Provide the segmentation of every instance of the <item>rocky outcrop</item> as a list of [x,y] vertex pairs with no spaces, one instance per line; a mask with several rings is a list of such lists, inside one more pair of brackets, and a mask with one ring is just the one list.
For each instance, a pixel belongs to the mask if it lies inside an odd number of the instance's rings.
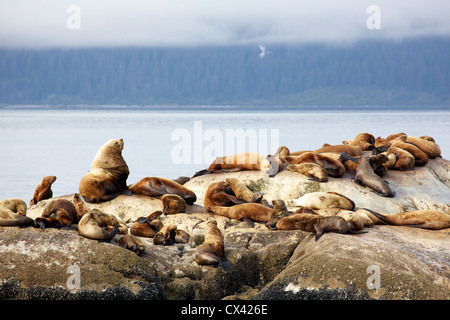
[[[246,223],[207,213],[203,206],[203,196],[208,184],[232,176],[246,183],[252,191],[261,191],[267,200],[280,199],[287,201],[313,191],[336,191],[354,200],[357,207],[364,207],[388,214],[407,210],[432,209],[448,212],[450,201],[450,162],[440,158],[429,161],[427,166],[404,172],[390,171],[384,177],[397,194],[394,198],[384,198],[353,182],[353,174],[347,173],[341,178],[331,178],[325,183],[311,181],[298,173],[283,170],[273,178],[255,171],[204,175],[190,180],[184,185],[196,193],[198,200],[183,213],[161,217],[163,224],[173,223],[191,235],[189,243],[166,246],[153,245],[153,239],[141,238],[145,245],[145,253],[140,256],[119,246],[120,234],[109,241],[96,241],[79,236],[75,225],[60,229],[6,227],[0,228],[0,254],[2,261],[0,268],[0,298],[7,299],[251,299],[450,299],[450,229],[434,231],[415,228],[378,225],[374,228],[364,228],[367,233],[352,235],[328,233],[315,242],[313,234],[301,231],[270,231],[260,222],[252,228]],[[224,237],[226,255],[231,264],[231,274],[219,268],[198,265],[194,260],[195,248],[203,242],[205,224],[215,218]],[[161,200],[143,196],[121,196],[107,203],[88,205],[118,216],[130,226],[137,218],[162,209]],[[33,218],[39,217],[49,199],[29,208],[27,215]]]

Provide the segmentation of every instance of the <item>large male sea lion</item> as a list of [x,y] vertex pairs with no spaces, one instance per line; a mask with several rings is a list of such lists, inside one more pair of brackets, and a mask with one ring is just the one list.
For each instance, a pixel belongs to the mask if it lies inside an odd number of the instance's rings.
[[48,199],[52,197],[53,193],[51,188],[52,184],[56,181],[56,176],[45,176],[36,188],[33,197],[30,202],[30,206],[34,205],[39,202],[39,201]]
[[[364,155],[360,160],[357,168],[356,169],[355,182],[361,185],[368,187],[372,189],[382,196],[389,197],[394,197],[396,192],[393,192],[387,183],[374,172],[373,168],[374,164],[371,163],[371,159],[368,155]],[[383,161],[382,158],[376,158],[380,160],[378,161]],[[388,160],[386,156],[384,161]]]
[[172,180],[163,178],[155,177],[147,177],[140,180],[134,184],[129,186],[129,190],[130,190],[135,194],[137,194],[154,197],[160,197],[166,194],[175,194],[179,196],[185,200],[186,204],[193,205],[197,198],[194,192],[179,183]]
[[393,140],[390,148],[399,148],[404,150],[408,152],[413,156],[415,160],[414,165],[419,166],[425,166],[428,162],[429,158],[428,155],[419,148],[412,144],[395,139],[396,140]]
[[432,141],[425,139],[408,135],[406,139],[406,142],[414,145],[421,149],[422,151],[426,153],[429,158],[433,159],[437,157],[441,157],[441,152],[440,148],[438,144]]
[[31,218],[26,216],[27,206],[24,200],[12,198],[10,199],[5,199],[0,202],[0,226],[30,226],[34,224],[34,220]]
[[211,208],[214,206],[232,206],[238,204],[247,203],[248,201],[244,199],[237,197],[234,193],[230,185],[225,181],[214,182],[209,184],[206,189],[204,197],[204,206],[207,211],[211,212]]
[[382,221],[388,224],[398,226],[406,226],[417,227],[426,229],[437,230],[448,228],[450,228],[450,215],[440,211],[432,210],[419,210],[415,211],[401,212],[400,213],[388,215],[384,215],[377,212],[371,211],[373,215]]
[[372,134],[366,133],[359,133],[354,139],[350,140],[343,141],[343,144],[346,145],[358,146],[361,147],[362,151],[367,151],[371,150],[375,148],[375,138]]
[[393,153],[395,155],[397,159],[393,168],[393,169],[400,170],[402,171],[411,169],[414,165],[415,163],[415,159],[413,155],[407,151],[401,148],[393,146],[391,146],[387,151],[387,156],[389,156]]
[[169,214],[184,213],[186,210],[186,203],[184,199],[178,195],[174,194],[166,194],[161,197],[161,199],[163,203],[163,214],[165,215]]
[[77,212],[75,207],[71,201],[64,199],[54,199],[47,203],[45,207],[41,216],[35,219],[35,227],[40,227],[43,231],[47,227],[59,228],[62,227],[69,226],[73,223],[77,223]]
[[99,149],[92,162],[90,171],[81,179],[79,186],[80,193],[88,202],[97,203],[111,200],[123,193],[129,193],[126,182],[129,174],[129,170],[127,164],[122,156],[122,152],[124,145],[123,139],[115,140],[112,139],[107,142]]
[[[119,229],[120,225],[119,220],[114,216],[110,214],[105,213],[97,209],[93,209],[85,214],[78,223],[78,230],[79,234],[87,238],[98,240],[109,240],[113,238],[117,233]],[[108,227],[112,227],[112,231],[109,231]]]
[[217,226],[217,222],[214,220],[212,221],[208,221],[205,228],[205,239],[204,243],[198,246],[196,250],[194,259],[199,265],[216,266],[220,266],[228,273],[230,273],[231,264],[227,259],[225,255],[223,235]]
[[355,204],[352,200],[345,196],[341,194],[334,192],[312,192],[304,195],[299,198],[288,201],[288,206],[298,206],[305,207],[311,209],[318,209],[339,208],[349,210],[354,210]]

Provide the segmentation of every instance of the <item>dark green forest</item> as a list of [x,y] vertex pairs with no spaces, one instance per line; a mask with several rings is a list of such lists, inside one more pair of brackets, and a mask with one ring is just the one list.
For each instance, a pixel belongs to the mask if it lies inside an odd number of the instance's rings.
[[264,57],[260,57],[260,48],[255,46],[171,48],[103,48],[26,50],[0,49],[0,104],[93,105],[145,105],[166,104],[189,105],[272,105],[289,106],[382,105],[391,106],[450,105],[450,38],[422,38],[399,41],[362,41],[346,46],[319,44],[289,45],[267,45]]

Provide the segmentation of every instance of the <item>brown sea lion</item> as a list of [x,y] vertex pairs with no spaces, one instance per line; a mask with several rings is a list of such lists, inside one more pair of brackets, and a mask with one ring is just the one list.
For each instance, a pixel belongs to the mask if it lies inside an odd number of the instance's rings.
[[63,227],[69,226],[73,223],[77,223],[77,212],[75,207],[71,201],[64,199],[54,199],[47,203],[45,207],[41,216],[35,219],[34,226],[39,227],[43,230],[48,227],[58,228]]
[[198,246],[196,250],[194,259],[199,265],[214,266],[220,266],[228,273],[230,273],[231,264],[227,259],[225,255],[223,235],[217,226],[217,222],[214,220],[212,221],[208,221],[205,228],[205,239],[204,243]]
[[302,213],[289,216],[282,219],[277,223],[277,230],[299,230],[311,232],[315,232],[316,236],[314,241],[318,241],[324,233],[329,232],[334,232],[344,234],[351,233],[355,234],[364,232],[356,232],[352,230],[352,225],[347,222],[344,218],[337,216],[326,216],[326,217],[307,214]]
[[273,213],[272,209],[264,205],[257,203],[246,203],[242,204],[239,204],[229,207],[214,206],[211,209],[213,213],[233,219],[244,221],[248,223],[252,226],[254,221],[259,222],[268,222],[272,217]]
[[415,161],[414,160],[414,165],[419,166],[425,166],[428,162],[429,158],[426,153],[421,150],[421,149],[410,143],[403,142],[401,141],[397,141],[397,139],[393,140],[390,148],[399,148],[404,150],[408,152],[414,157]]
[[323,182],[327,182],[328,180],[328,176],[327,172],[324,168],[319,165],[315,163],[302,163],[300,164],[289,164],[286,168],[286,170],[299,173],[307,176],[316,181]]
[[53,194],[53,193],[51,189],[52,184],[56,181],[56,176],[47,176],[45,177],[44,177],[35,190],[33,197],[30,202],[30,206],[34,205],[40,201],[52,198]]
[[162,222],[158,219],[161,215],[163,211],[156,211],[145,217],[141,217],[136,220],[133,224],[130,229],[130,234],[137,236],[153,238],[155,234],[161,230],[164,226]]
[[204,197],[204,206],[207,211],[211,212],[211,208],[214,206],[232,206],[237,204],[248,203],[245,199],[240,198],[235,195],[230,185],[225,181],[219,181],[217,182],[210,183],[206,189]]
[[80,195],[79,193],[74,193],[73,198],[73,203],[75,208],[77,212],[77,221],[79,221],[82,217],[82,216],[90,211],[90,209],[86,204],[83,199]]
[[18,199],[14,199],[5,199],[0,202],[0,226],[30,226],[34,224],[34,220],[31,218],[26,216],[27,206],[24,200]]
[[386,181],[381,178],[374,172],[370,158],[368,155],[364,155],[359,162],[359,165],[356,170],[356,174],[354,179],[356,183],[370,188],[375,191],[382,196],[389,197],[394,197],[396,192],[393,192]]
[[225,180],[229,185],[233,191],[234,195],[239,198],[241,198],[249,202],[250,202],[252,198],[254,193],[249,189],[248,188],[246,184],[242,182],[235,178],[226,178]]
[[115,140],[112,139],[107,142],[99,149],[92,162],[90,171],[81,179],[79,186],[80,194],[84,197],[87,202],[94,203],[98,203],[111,200],[122,194],[130,194],[126,183],[129,173],[129,169],[122,155],[123,145],[124,147],[123,139]]
[[418,137],[420,138],[428,141],[430,141],[435,143],[436,142],[434,138],[430,136],[426,136],[427,135],[423,136]]
[[354,139],[350,140],[343,141],[343,144],[346,145],[358,146],[361,147],[362,151],[367,151],[371,150],[375,148],[375,138],[372,134],[366,133],[359,133]]
[[397,159],[393,169],[400,170],[402,171],[411,169],[414,166],[415,160],[414,156],[412,154],[405,150],[397,147],[390,147],[387,152],[387,156],[388,156],[392,154],[396,154],[395,155]]
[[207,171],[211,173],[222,172],[233,172],[245,170],[258,170],[268,174],[272,167],[272,166],[269,160],[265,157],[257,153],[253,152],[247,152],[229,156],[219,157],[214,160],[210,165],[207,170]]
[[353,211],[352,211],[344,210],[346,211],[341,211],[336,215],[343,218],[352,226],[352,231],[358,231],[363,229],[365,225],[364,220],[359,214]]
[[141,255],[145,253],[145,246],[144,244],[139,238],[132,235],[125,235],[120,238],[119,242],[119,246],[137,253],[139,255]]
[[175,224],[171,224],[169,225],[164,227],[154,235],[153,240],[155,245],[170,245],[176,243],[185,243],[189,242],[190,237],[189,234],[182,230],[178,230],[176,225]]
[[173,181],[174,181],[180,184],[180,185],[184,185],[186,183],[190,180],[190,177],[182,176],[178,177],[177,179],[173,179]]
[[384,215],[377,212],[371,211],[374,216],[384,222],[390,225],[401,226],[408,226],[421,228],[435,230],[450,228],[450,215],[439,211],[431,210],[418,210],[416,211],[411,211],[388,215]]
[[186,204],[193,205],[197,198],[194,192],[182,185],[172,180],[163,178],[155,177],[147,177],[140,180],[136,183],[128,187],[134,194],[138,194],[153,197],[160,197],[166,194],[175,194],[179,196],[185,200]]
[[[103,212],[97,209],[92,209],[82,217],[78,224],[78,230],[79,234],[87,238],[98,240],[109,240],[113,238],[117,233],[119,229],[120,224],[118,220],[115,216]],[[108,227],[112,227],[112,231],[108,231]]]
[[345,172],[345,168],[343,164],[338,160],[334,159],[334,158],[319,154],[316,152],[306,152],[298,156],[293,156],[291,155],[286,157],[286,160],[291,164],[312,163],[316,163],[327,171],[328,176],[335,177],[342,177]]
[[433,159],[437,157],[441,157],[441,151],[439,145],[435,142],[420,138],[408,135],[406,139],[406,142],[410,143],[416,146],[421,149],[424,153],[426,153],[429,158]]
[[289,156],[290,154],[290,150],[285,146],[281,146],[277,149],[277,153],[279,158],[282,163],[285,163],[286,161],[286,156]]
[[353,156],[358,156],[362,154],[362,150],[360,146],[347,145],[341,144],[343,145],[334,145],[324,144],[321,148],[314,150],[314,152],[319,153],[324,153],[328,152],[337,153],[347,152],[349,154]]
[[288,201],[288,206],[299,206],[308,208],[312,209],[316,209],[339,208],[349,210],[354,210],[355,204],[352,200],[345,196],[341,194],[334,192],[311,192],[313,193],[308,193],[296,199]]
[[186,212],[186,203],[184,199],[178,195],[174,194],[166,194],[161,197],[161,199],[163,203],[163,215],[172,214],[182,213]]
[[280,199],[278,200],[273,200],[272,202],[273,206],[273,210],[271,219],[265,224],[267,228],[271,229],[272,230],[276,230],[276,225],[280,219],[293,214],[295,213],[289,211],[284,201]]

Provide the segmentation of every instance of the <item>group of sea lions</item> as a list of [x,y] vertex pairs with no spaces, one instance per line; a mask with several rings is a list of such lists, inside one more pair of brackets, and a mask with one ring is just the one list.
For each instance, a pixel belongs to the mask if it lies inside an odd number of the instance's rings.
[[[112,239],[116,234],[122,235],[119,245],[141,254],[146,250],[139,237],[153,238],[154,244],[166,245],[189,242],[190,235],[171,224],[165,226],[160,219],[161,215],[186,212],[186,205],[193,205],[197,199],[196,194],[183,185],[189,178],[173,180],[156,177],[146,177],[131,185],[127,185],[129,169],[122,155],[124,144],[122,139],[108,141],[100,148],[95,156],[89,171],[80,181],[79,192],[74,194],[72,201],[64,199],[53,199],[46,204],[41,217],[33,219],[26,216],[27,207],[25,202],[19,199],[6,199],[0,202],[0,226],[35,226],[44,230],[49,227],[60,228],[76,224],[79,234],[88,238],[100,240]],[[406,170],[416,166],[425,166],[429,158],[440,157],[440,148],[431,137],[411,137],[401,133],[382,139],[367,133],[361,133],[351,140],[343,141],[342,145],[324,145],[317,150],[290,152],[286,146],[281,146],[275,154],[265,157],[255,153],[246,153],[218,158],[205,170],[195,173],[194,177],[199,175],[246,170],[259,170],[271,176],[284,169],[301,173],[321,182],[327,182],[329,177],[340,178],[347,172],[355,172],[355,182],[367,186],[383,196],[394,197],[395,193],[381,177],[388,170]],[[407,225],[430,229],[441,229],[450,227],[450,215],[437,211],[416,211],[385,215],[366,209],[357,208],[352,200],[340,194],[332,192],[315,192],[288,201],[289,207],[301,207],[293,212],[288,210],[284,201],[279,199],[268,202],[261,193],[251,191],[245,183],[233,177],[207,185],[204,197],[204,207],[208,212],[233,219],[245,221],[253,226],[255,222],[262,222],[271,230],[301,230],[315,233],[317,241],[325,232],[352,233],[361,233],[363,228],[376,224]],[[152,212],[148,216],[138,218],[130,228],[116,216],[96,209],[90,209],[88,204],[109,201],[122,194],[127,195],[136,194],[160,198],[163,204],[163,211]],[[221,266],[229,272],[229,263],[225,256],[223,237],[215,221],[209,221],[205,229],[205,243],[197,247],[195,261],[201,265]],[[47,175],[37,187],[29,206],[53,197],[51,187],[57,177]]]

